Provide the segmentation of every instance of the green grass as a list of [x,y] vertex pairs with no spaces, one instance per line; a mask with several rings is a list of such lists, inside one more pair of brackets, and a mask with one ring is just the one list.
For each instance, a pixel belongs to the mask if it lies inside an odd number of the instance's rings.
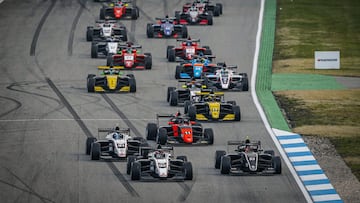
[[359,127],[360,118],[360,90],[348,90],[318,91],[302,91],[296,90],[294,91],[279,91],[274,93],[276,99],[281,108],[285,110],[287,119],[293,131],[300,134],[305,135],[327,137],[334,145],[338,153],[340,154],[356,176],[360,181],[360,125]]
[[274,60],[299,59],[309,59],[314,57],[314,51],[340,51],[341,59],[341,69],[350,69],[351,71],[360,72],[360,51],[359,47],[360,43],[360,0],[277,0],[277,23],[274,56]]

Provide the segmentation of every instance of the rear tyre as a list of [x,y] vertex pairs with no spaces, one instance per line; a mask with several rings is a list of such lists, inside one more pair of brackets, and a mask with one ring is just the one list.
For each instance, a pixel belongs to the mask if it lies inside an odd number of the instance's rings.
[[233,106],[233,111],[235,115],[235,119],[233,120],[237,121],[241,121],[241,115],[240,106]]
[[167,102],[171,101],[170,100],[170,96],[172,91],[173,92],[176,88],[174,87],[168,87],[167,94]]
[[220,169],[221,174],[228,174],[230,173],[231,165],[231,158],[228,156],[222,156],[221,160]]
[[222,150],[217,150],[215,153],[215,169],[220,169],[221,159],[225,154],[226,156],[226,152]]
[[219,10],[221,16],[223,13],[223,5],[220,3],[216,3],[216,6],[219,7]]
[[88,77],[87,80],[87,88],[88,92],[95,92],[95,79],[93,75],[92,77]]
[[138,13],[137,9],[139,8],[135,7],[131,10],[131,17],[134,21],[135,20],[138,18]]
[[174,49],[170,49],[168,55],[168,61],[170,62],[174,62],[175,60],[175,50]]
[[219,15],[220,17],[220,8],[217,6],[215,6],[214,9],[214,16],[218,17]]
[[92,142],[91,149],[91,160],[99,160],[100,158],[101,147],[100,143],[98,143],[94,142],[93,144]]
[[145,57],[145,69],[146,69],[150,70],[152,67],[152,57],[151,53],[144,53]]
[[91,58],[98,58],[98,47],[96,43],[92,43],[91,50]]
[[140,180],[141,168],[141,164],[138,162],[133,162],[131,169],[131,180]]
[[206,141],[207,141],[209,145],[212,145],[214,142],[214,134],[212,129],[211,128],[207,128],[205,129],[204,130],[204,137]]
[[170,94],[170,106],[177,106],[178,104],[178,92],[176,91],[172,91]]
[[196,107],[194,106],[189,106],[188,111],[188,115],[191,121],[195,121],[196,119]]
[[149,38],[153,38],[154,36],[154,28],[153,28],[151,23],[148,23],[147,26],[147,37]]
[[99,16],[100,20],[104,20],[105,18],[105,12],[103,8],[102,9],[101,7]]
[[157,125],[154,123],[148,123],[146,129],[146,139],[149,140],[154,140],[154,141],[156,140],[157,132]]
[[167,130],[164,128],[160,128],[159,131],[157,139],[157,143],[159,143],[161,145],[165,145],[167,142]]
[[208,25],[213,25],[213,17],[210,13],[207,17],[208,23]]
[[243,83],[242,91],[248,91],[249,89],[249,84],[248,79],[249,78],[245,77]]
[[169,57],[169,50],[173,49],[175,47],[173,46],[167,46],[166,55],[167,60]]
[[184,102],[184,114],[187,114],[188,112],[189,106],[191,105],[191,101],[188,101],[188,100]]
[[279,156],[275,156],[274,158],[273,156],[273,166],[275,170],[275,174],[281,174],[282,170],[281,165],[281,160]]
[[175,74],[175,79],[180,79],[181,69],[182,71],[182,66],[181,65],[177,65],[176,67]]
[[188,38],[188,30],[186,26],[184,25],[182,28],[182,38]]
[[86,37],[87,41],[92,41],[93,31],[93,29],[89,28],[87,30]]

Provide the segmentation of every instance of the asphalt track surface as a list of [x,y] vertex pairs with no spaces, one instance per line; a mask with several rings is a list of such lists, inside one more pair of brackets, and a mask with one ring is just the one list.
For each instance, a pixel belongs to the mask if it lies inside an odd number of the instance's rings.
[[[241,106],[242,122],[205,123],[203,127],[212,127],[215,133],[215,142],[213,146],[188,146],[175,148],[175,155],[187,155],[194,167],[194,180],[183,182],[133,182],[125,172],[126,164],[120,161],[92,161],[85,153],[85,137],[97,136],[97,127],[112,127],[116,124],[130,127],[133,134],[143,136],[147,122],[154,121],[156,113],[172,113],[179,109],[168,105],[165,98],[167,87],[177,85],[174,76],[176,63],[167,63],[165,56],[166,45],[175,45],[175,39],[147,39],[145,33],[146,23],[166,14],[172,15],[185,1],[147,0],[137,1],[140,10],[140,18],[135,21],[122,21],[130,31],[129,38],[143,46],[143,51],[153,53],[153,69],[148,71],[134,71],[137,82],[137,92],[133,94],[89,94],[86,90],[86,76],[90,73],[97,73],[96,66],[105,64],[105,59],[90,59],[90,44],[85,39],[86,26],[93,24],[98,17],[101,4],[83,0],[50,0],[46,1],[14,0],[0,3],[0,64],[2,79],[0,83],[0,202],[251,202],[305,202],[304,197],[284,163],[282,175],[270,176],[224,176],[214,169],[214,154],[217,149],[226,149],[226,140],[243,139],[248,136],[255,140],[261,140],[265,150],[275,148],[252,101],[250,92],[226,93],[227,100],[234,100]],[[197,26],[189,27],[189,33],[192,38],[201,38],[202,45],[209,45],[220,62],[225,60],[229,64],[237,64],[242,72],[247,72],[250,79],[260,5],[260,1],[248,0],[228,0],[223,2],[224,8],[224,15],[214,19],[214,26]]]

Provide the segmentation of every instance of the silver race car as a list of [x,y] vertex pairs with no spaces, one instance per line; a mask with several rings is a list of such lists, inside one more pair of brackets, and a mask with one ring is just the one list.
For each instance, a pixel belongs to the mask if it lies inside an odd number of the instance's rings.
[[88,26],[87,28],[86,37],[87,41],[102,41],[109,37],[115,37],[120,39],[123,41],[127,41],[127,30],[125,26],[118,23],[114,20],[97,20],[95,26]]
[[[86,141],[86,154],[90,155],[92,160],[98,160],[102,158],[118,158],[123,159],[130,155],[132,155],[139,152],[139,148],[142,146],[148,146],[148,145],[145,139],[141,137],[130,137],[130,128],[121,128],[115,127],[117,128],[98,128],[98,136],[100,139],[93,137],[88,137]],[[105,138],[100,138],[102,133],[106,133]]]
[[173,151],[173,147],[166,147],[159,145],[156,149],[148,147],[140,148],[140,156],[129,156],[127,162],[127,174],[130,174],[132,180],[173,180],[177,181],[192,180],[193,178],[193,170],[191,162],[187,161],[187,156],[179,156],[174,159]]
[[215,87],[215,88],[223,90],[231,90],[244,91],[248,91],[249,86],[247,73],[237,73],[233,70],[237,68],[237,66],[230,66],[226,67],[222,67],[217,70],[216,70],[215,74],[207,74],[205,78],[204,79],[204,84],[209,88]]
[[261,147],[261,141],[250,142],[248,138],[244,141],[228,141],[228,146],[234,145],[237,147],[234,151],[227,154],[224,150],[217,150],[215,154],[215,168],[220,170],[221,174],[235,174],[239,175],[246,174],[281,174],[281,160],[279,156],[275,156],[273,150],[268,150],[264,151]]

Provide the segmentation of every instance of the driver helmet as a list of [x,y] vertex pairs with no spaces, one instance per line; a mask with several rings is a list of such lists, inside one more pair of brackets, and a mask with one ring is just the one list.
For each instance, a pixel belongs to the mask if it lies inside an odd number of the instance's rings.
[[181,116],[181,112],[179,111],[178,110],[175,114],[175,117]]
[[116,126],[115,129],[117,131],[121,130],[120,129],[119,126]]

